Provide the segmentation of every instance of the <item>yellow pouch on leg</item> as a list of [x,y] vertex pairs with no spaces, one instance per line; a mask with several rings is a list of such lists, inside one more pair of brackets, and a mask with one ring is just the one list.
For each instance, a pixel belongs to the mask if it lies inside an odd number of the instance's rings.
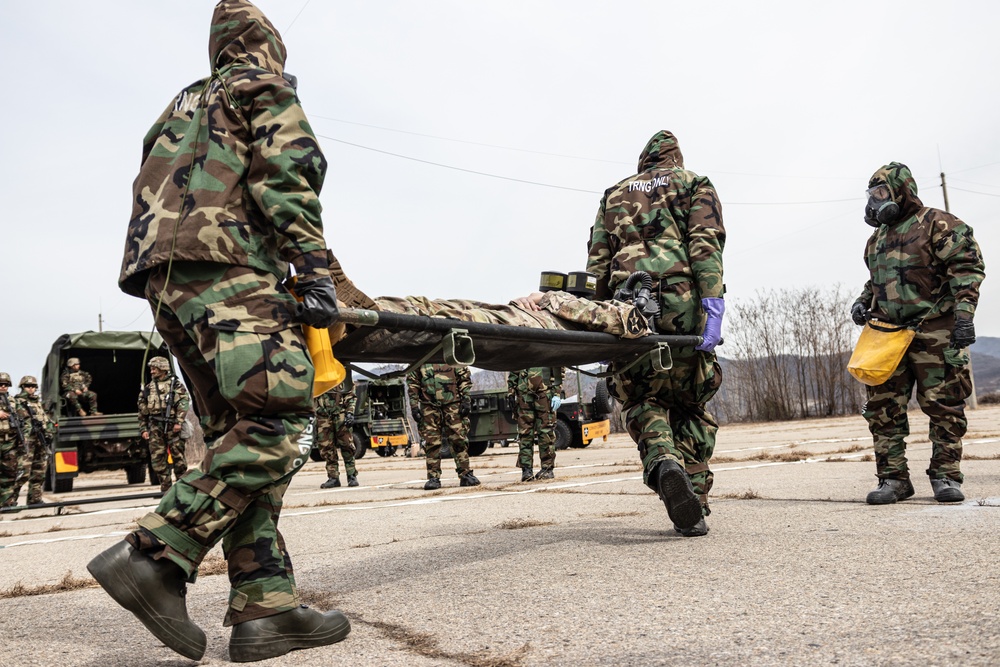
[[916,333],[914,329],[883,324],[876,321],[867,323],[860,336],[848,364],[848,372],[862,383],[871,386],[878,386],[887,381],[898,366]]

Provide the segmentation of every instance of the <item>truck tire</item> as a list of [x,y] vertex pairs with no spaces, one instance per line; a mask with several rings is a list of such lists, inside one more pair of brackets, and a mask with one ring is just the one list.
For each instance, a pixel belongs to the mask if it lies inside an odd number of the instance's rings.
[[602,379],[597,382],[595,389],[595,395],[593,401],[594,409],[598,415],[609,415],[613,410],[613,399],[611,399],[606,380]]
[[555,446],[556,450],[565,450],[570,446],[573,440],[573,433],[570,427],[564,421],[557,419],[554,430],[556,435]]
[[377,454],[382,457],[390,457],[394,455],[396,450],[396,447],[392,445],[386,445],[374,448]]
[[147,463],[136,463],[128,465],[125,467],[127,483],[131,485],[144,483],[146,481],[147,469]]
[[468,452],[469,456],[479,456],[485,453],[488,447],[489,443],[488,441],[483,441],[479,442],[470,442],[468,448]]
[[59,479],[57,478],[54,483],[54,493],[70,493],[73,489],[74,478],[70,477],[71,478]]
[[148,468],[149,482],[150,486],[159,486],[160,480],[158,473],[153,469],[151,463]]
[[43,488],[54,493],[67,493],[72,491],[73,487],[73,477],[58,479],[54,463],[50,458],[50,465],[47,472]]
[[354,457],[356,460],[364,457],[368,450],[368,444],[369,440],[361,433],[355,430],[352,434],[355,447]]

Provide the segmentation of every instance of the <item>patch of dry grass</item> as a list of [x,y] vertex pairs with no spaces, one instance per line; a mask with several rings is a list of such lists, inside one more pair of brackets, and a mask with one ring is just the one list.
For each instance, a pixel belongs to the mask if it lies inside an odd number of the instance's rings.
[[434,636],[428,633],[419,632],[398,624],[375,621],[367,621],[361,618],[352,618],[352,621],[370,626],[389,639],[402,645],[406,651],[434,660],[450,661],[470,667],[521,667],[525,658],[530,650],[530,642],[509,653],[498,655],[490,651],[462,652],[452,652],[442,649]]
[[210,554],[201,563],[198,570],[198,576],[210,576],[228,573],[228,565],[226,560],[221,556],[214,554]]
[[1000,452],[992,454],[986,455],[974,454],[970,454],[963,451],[962,460],[1000,460]]
[[757,499],[761,497],[759,493],[752,489],[748,489],[743,491],[716,495],[716,497],[724,499],[745,500],[750,500]]
[[535,527],[554,525],[554,523],[528,519],[513,519],[501,523],[494,527],[498,529],[512,530]]
[[13,534],[9,531],[0,531],[0,538],[5,537],[11,537],[12,535]]
[[632,511],[630,512],[608,512],[600,514],[599,516],[605,518],[618,518],[634,516],[639,516],[644,513],[637,511]]
[[68,571],[58,583],[29,587],[18,581],[9,589],[0,591],[0,599],[42,595],[53,593],[64,592],[86,588],[98,587],[97,581],[90,578],[82,579],[74,577],[72,571]]

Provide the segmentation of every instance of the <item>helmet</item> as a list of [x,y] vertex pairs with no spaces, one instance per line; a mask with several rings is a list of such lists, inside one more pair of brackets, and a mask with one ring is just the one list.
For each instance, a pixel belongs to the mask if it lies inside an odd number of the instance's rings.
[[26,376],[28,375],[22,377],[18,386],[23,388],[26,385],[31,385],[37,387],[38,383],[35,376]]
[[0,372],[0,383],[5,383],[9,385],[12,383],[11,378],[9,374],[4,372]]
[[150,359],[148,363],[148,367],[166,371],[170,371],[170,366],[169,361],[165,357],[157,356]]
[[80,360],[77,358],[69,358],[67,361],[66,365],[69,367],[80,364]]

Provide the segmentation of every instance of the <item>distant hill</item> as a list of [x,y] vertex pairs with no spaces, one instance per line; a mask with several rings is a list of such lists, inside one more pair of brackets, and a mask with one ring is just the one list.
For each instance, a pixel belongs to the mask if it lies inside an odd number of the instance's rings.
[[977,397],[989,393],[1000,392],[1000,338],[994,337],[980,337],[970,349]]

